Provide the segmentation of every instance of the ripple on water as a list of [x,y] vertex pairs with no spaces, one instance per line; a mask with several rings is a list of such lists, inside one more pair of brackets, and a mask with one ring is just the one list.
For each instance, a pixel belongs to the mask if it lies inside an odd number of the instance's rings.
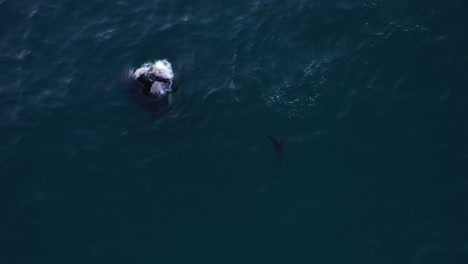
[[281,69],[285,64],[275,61],[262,66],[258,65],[255,70],[255,78],[260,87],[262,100],[265,106],[272,111],[291,118],[306,118],[316,114],[321,107],[325,104],[327,89],[327,73],[328,63],[322,60],[313,59],[306,67],[302,69],[299,76],[287,72]]

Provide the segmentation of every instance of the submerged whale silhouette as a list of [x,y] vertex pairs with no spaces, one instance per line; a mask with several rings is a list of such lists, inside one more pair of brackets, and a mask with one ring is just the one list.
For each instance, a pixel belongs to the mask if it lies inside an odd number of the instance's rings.
[[267,137],[274,145],[277,158],[277,160],[280,164],[281,163],[283,155],[283,148],[284,142],[283,140],[280,142],[275,139],[271,136],[267,136]]

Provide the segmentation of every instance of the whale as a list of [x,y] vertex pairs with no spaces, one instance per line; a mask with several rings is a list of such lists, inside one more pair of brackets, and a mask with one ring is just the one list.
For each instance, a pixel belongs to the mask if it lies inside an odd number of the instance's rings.
[[275,139],[271,136],[266,136],[274,145],[275,150],[278,163],[281,163],[282,161],[283,155],[283,151],[284,141],[281,141],[281,142]]
[[174,74],[170,63],[166,59],[162,60],[158,60],[153,62],[145,63],[135,70],[129,72],[126,85],[129,96],[133,102],[140,106],[143,110],[152,114],[164,114],[171,108],[173,95],[176,91],[176,83],[174,79]]

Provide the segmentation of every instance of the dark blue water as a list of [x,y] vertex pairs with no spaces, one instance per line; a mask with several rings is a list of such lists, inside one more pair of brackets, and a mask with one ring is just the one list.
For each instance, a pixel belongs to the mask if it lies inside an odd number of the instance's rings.
[[[320,263],[382,263],[449,264],[468,263],[468,2],[463,0],[435,1],[410,0],[220,1],[199,0],[141,1],[1,0],[0,11],[0,263]],[[172,63],[181,87],[168,114],[154,119],[128,98],[121,80],[124,73],[148,61],[166,58]],[[283,162],[277,163],[274,148],[266,134],[285,141]]]

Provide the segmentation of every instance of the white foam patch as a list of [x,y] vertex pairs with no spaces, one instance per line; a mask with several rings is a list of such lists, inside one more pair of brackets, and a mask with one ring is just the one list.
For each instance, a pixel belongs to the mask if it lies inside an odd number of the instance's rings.
[[151,87],[150,92],[154,94],[158,94],[163,95],[166,93],[166,90],[160,82],[154,82],[152,86]]
[[161,60],[158,60],[152,63],[146,63],[144,64],[134,72],[134,78],[138,78],[140,76],[144,74],[148,74],[152,73],[160,77],[171,80],[175,77],[174,76],[172,68],[171,63],[165,59]]
[[134,71],[133,76],[135,79],[143,75],[148,75],[153,74],[159,77],[169,80],[169,85],[163,83],[158,81],[154,82],[150,90],[151,93],[154,94],[165,95],[166,93],[171,91],[172,81],[174,77],[173,71],[170,63],[165,59],[161,60],[157,60],[152,63],[145,63],[139,68]]

